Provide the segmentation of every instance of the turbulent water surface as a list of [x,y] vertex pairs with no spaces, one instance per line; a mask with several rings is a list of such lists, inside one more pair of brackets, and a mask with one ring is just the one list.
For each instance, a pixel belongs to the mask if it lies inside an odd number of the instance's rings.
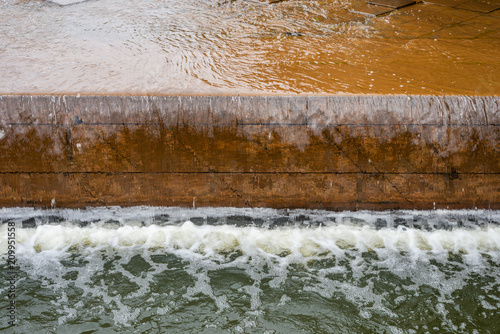
[[485,14],[479,12],[423,3],[398,10],[381,17],[371,17],[354,12],[365,0],[300,0],[278,1],[236,0],[101,0],[89,1],[67,0],[0,0],[0,94],[226,94],[367,93],[496,95],[500,90],[500,84],[495,71],[500,64],[498,55],[500,48],[500,19],[497,12]]
[[0,209],[0,241],[2,282],[9,280],[12,271],[7,264],[7,226],[16,226],[16,326],[7,326],[8,284],[0,286],[1,331],[8,333],[113,333],[117,332],[170,333],[435,333],[496,333],[500,319],[500,213],[493,211],[371,212],[281,211],[262,209],[191,209],[141,207],[126,209],[58,210]]

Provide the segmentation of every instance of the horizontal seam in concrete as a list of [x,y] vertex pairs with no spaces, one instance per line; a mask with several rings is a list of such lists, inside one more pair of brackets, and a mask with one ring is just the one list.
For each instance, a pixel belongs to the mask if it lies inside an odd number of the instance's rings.
[[333,172],[335,171],[327,172],[295,172],[291,171],[289,172],[285,171],[277,172],[268,171],[258,172],[248,172],[244,171],[240,172],[222,171],[0,171],[0,174],[71,174],[75,175],[82,174],[99,174],[114,175],[137,174],[218,174],[253,175],[258,174],[281,175],[305,175],[309,174],[314,175],[364,175],[407,175],[451,175],[455,176],[464,175],[500,175],[500,172],[456,172],[452,173],[446,172],[378,172]]
[[[381,127],[392,126],[432,126],[443,127],[447,126],[458,127],[462,126],[469,127],[477,127],[500,126],[500,124],[492,123],[494,124],[446,124],[424,123],[391,123],[387,124],[365,123],[331,123],[327,124],[307,123],[237,123],[239,122],[231,123],[181,123],[171,123],[170,126],[310,126],[325,127],[348,126],[360,127],[367,126]],[[60,124],[48,123],[4,123],[3,126],[53,126],[57,127],[72,126],[127,126],[150,125],[164,126],[166,123],[86,123],[85,122],[76,124],[72,123],[68,124],[64,123]]]

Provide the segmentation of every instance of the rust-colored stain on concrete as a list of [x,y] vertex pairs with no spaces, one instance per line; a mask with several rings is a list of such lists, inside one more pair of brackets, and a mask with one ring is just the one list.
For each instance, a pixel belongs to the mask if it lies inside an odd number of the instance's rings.
[[409,1],[405,0],[301,1],[218,1],[170,0],[167,11],[164,2],[85,2],[72,6],[77,1],[63,0],[58,7],[45,1],[0,2],[0,21],[9,22],[0,28],[0,206],[84,207],[91,205],[150,205],[270,207],[342,209],[367,209],[500,208],[499,126],[500,0],[443,0]]
[[[74,6],[55,6],[48,1],[0,1],[0,22],[9,22],[0,26],[0,94],[65,94],[158,95],[186,94],[199,95],[215,94],[242,95],[338,94],[493,95],[500,93],[498,70],[500,64],[500,0],[429,0],[400,8],[394,8],[414,1],[384,0],[372,1],[386,6],[367,5],[367,0],[271,1],[221,1],[170,0],[166,9],[164,2],[85,1]],[[73,3],[79,0],[52,0],[57,3]]]
[[0,97],[0,206],[78,207],[112,205],[216,206],[342,209],[367,209],[500,208],[499,99],[495,97],[350,96],[338,97],[85,97],[5,97]]

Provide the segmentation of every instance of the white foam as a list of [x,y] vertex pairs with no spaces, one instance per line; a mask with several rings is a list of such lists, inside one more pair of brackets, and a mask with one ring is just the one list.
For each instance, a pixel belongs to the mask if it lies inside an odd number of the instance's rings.
[[[169,226],[125,226],[112,229],[97,225],[85,227],[58,225],[43,225],[29,229],[17,229],[16,239],[20,250],[32,249],[37,252],[66,251],[71,247],[106,248],[120,249],[133,247],[172,249],[179,249],[208,256],[228,252],[239,251],[245,254],[265,254],[269,256],[286,256],[295,260],[325,253],[340,255],[345,249],[356,249],[361,252],[383,250],[393,252],[409,252],[415,260],[427,254],[437,255],[452,252],[462,252],[476,258],[481,253],[497,254],[500,249],[500,227],[490,226],[484,229],[472,230],[461,229],[425,231],[413,229],[390,229],[386,228],[378,230],[368,226],[357,226],[341,224],[316,228],[305,228],[287,227],[275,229],[252,227],[216,226],[207,225],[197,226],[189,221],[181,225]],[[4,253],[7,249],[7,223],[0,227],[0,252]]]
[[[397,307],[422,294],[422,287],[432,288],[436,297],[436,312],[446,328],[457,329],[459,324],[451,323],[449,305],[454,299],[454,292],[460,291],[478,275],[485,278],[480,294],[485,296],[480,303],[487,312],[499,307],[499,300],[492,294],[500,283],[498,272],[500,261],[500,227],[494,224],[449,229],[419,229],[407,227],[376,228],[374,222],[378,217],[394,223],[393,213],[345,212],[341,213],[299,210],[292,211],[233,209],[207,209],[151,208],[144,207],[125,209],[54,210],[44,211],[29,209],[0,209],[0,220],[16,222],[18,266],[30,279],[58,293],[53,303],[59,307],[58,314],[59,324],[67,324],[91,305],[93,313],[106,313],[118,326],[129,326],[139,314],[130,301],[144,300],[153,313],[166,317],[175,315],[184,302],[191,303],[201,299],[212,302],[216,313],[230,312],[236,304],[244,309],[244,319],[233,326],[232,331],[254,327],[257,319],[269,308],[267,293],[273,289],[278,293],[274,305],[280,307],[295,303],[297,296],[315,294],[327,299],[341,298],[357,307],[361,319],[374,319],[380,316],[396,319],[401,316]],[[190,217],[218,217],[219,222],[227,222],[226,216],[247,215],[268,222],[285,215],[292,221],[302,214],[323,221],[324,227],[285,226],[272,228],[249,225],[242,227],[227,225],[194,225]],[[398,217],[424,217],[428,221],[440,221],[451,215],[498,219],[498,212],[421,212],[398,212]],[[244,279],[223,287],[214,278],[221,269],[246,275]],[[176,288],[160,289],[156,285],[165,276],[185,279]],[[389,296],[393,291],[379,292],[379,283],[389,282],[380,273],[396,278],[395,296]],[[81,304],[71,304],[66,291],[74,286],[82,291]],[[126,293],[116,294],[109,286],[119,285],[112,279],[115,274],[129,287]],[[8,223],[0,226],[0,252],[5,255]],[[40,224],[44,215],[64,216],[64,221]],[[33,228],[22,228],[22,221],[34,216],[39,224]],[[168,214],[168,225],[156,225],[154,216]],[[293,282],[299,291],[287,290],[288,282]],[[168,260],[157,261],[153,256],[169,256]],[[73,257],[80,259],[83,264],[74,264]],[[80,221],[92,222],[80,228]],[[66,278],[69,273],[74,273],[73,279]],[[120,223],[104,223],[113,219]],[[100,305],[91,304],[96,299]],[[101,279],[104,274],[109,280]]]

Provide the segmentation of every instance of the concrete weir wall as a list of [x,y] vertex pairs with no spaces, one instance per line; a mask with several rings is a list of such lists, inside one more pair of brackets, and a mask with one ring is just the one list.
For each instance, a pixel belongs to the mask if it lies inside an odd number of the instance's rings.
[[122,205],[274,207],[279,208],[317,208],[333,210],[467,208],[500,209],[500,98],[475,96],[317,96],[311,97],[237,96],[0,96],[0,206],[80,207]]

